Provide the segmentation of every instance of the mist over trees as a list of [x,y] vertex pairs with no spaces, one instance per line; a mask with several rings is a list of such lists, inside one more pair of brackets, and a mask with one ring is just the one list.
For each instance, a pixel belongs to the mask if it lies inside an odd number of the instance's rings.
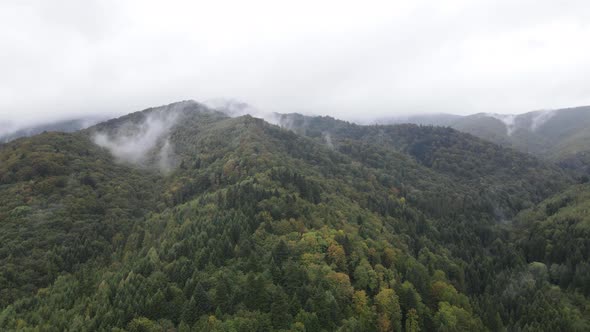
[[0,1],[0,331],[221,332],[421,332],[430,331],[567,332],[590,331],[590,105],[590,4],[589,0],[553,1],[478,0],[320,1],[52,0]]
[[[555,165],[448,128],[410,125],[361,126],[327,117],[282,116],[277,123],[288,123],[288,130],[247,115],[231,118],[192,101],[130,114],[74,133],[46,133],[0,145],[0,328],[6,330],[247,331],[433,331],[582,331],[590,329],[589,302],[588,183],[579,184],[576,175]],[[166,173],[158,161],[166,143],[175,159]],[[126,160],[125,144],[140,144],[145,157]],[[103,134],[112,144],[97,144],[97,135]]]

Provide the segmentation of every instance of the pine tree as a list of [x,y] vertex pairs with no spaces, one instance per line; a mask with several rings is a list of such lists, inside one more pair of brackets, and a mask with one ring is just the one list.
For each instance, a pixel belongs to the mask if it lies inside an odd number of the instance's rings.
[[282,290],[278,290],[273,297],[270,314],[271,314],[271,319],[272,325],[276,328],[286,328],[290,325],[292,317],[289,312],[289,305],[286,294]]
[[281,239],[277,245],[275,247],[272,253],[272,257],[275,263],[279,266],[286,260],[287,260],[290,254],[290,251],[287,245],[284,240]]
[[416,310],[412,308],[412,309],[408,310],[406,317],[405,327],[405,331],[408,332],[419,332],[420,330],[419,326],[418,315]]

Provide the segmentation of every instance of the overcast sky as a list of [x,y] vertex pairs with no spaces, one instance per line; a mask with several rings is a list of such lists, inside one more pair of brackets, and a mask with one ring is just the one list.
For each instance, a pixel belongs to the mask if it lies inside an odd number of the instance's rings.
[[239,99],[265,110],[284,112],[296,111],[330,115],[346,119],[412,113],[447,112],[461,114],[481,112],[518,113],[534,110],[590,104],[590,1],[501,0],[429,1],[265,1],[186,1],[0,0],[0,125],[99,113],[120,114],[185,99],[205,100],[222,97]]

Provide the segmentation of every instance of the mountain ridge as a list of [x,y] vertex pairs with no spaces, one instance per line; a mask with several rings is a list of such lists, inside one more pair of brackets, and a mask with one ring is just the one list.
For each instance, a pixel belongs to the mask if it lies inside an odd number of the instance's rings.
[[[570,108],[530,112],[516,115],[505,115],[485,113],[456,117],[451,120],[444,117],[442,121],[437,121],[437,116],[433,117],[426,115],[408,119],[409,122],[430,124],[435,125],[449,126],[501,145],[511,147],[523,152],[530,153],[556,163],[561,163],[567,160],[582,158],[589,149],[590,139],[590,106],[581,106]],[[385,123],[396,122],[396,119],[380,121]],[[583,158],[580,162],[586,162]]]

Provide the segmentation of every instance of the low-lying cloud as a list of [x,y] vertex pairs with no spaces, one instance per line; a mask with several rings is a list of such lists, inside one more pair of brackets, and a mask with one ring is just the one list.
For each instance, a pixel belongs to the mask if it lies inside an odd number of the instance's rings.
[[485,114],[485,115],[496,119],[502,122],[503,122],[506,127],[508,137],[509,136],[511,136],[514,132],[516,130],[516,126],[515,122],[517,115],[507,114],[508,115],[501,114],[487,113],[489,114]]
[[262,119],[269,123],[290,129],[291,128],[281,120],[282,115],[277,113],[264,110],[262,110],[247,103],[230,98],[216,98],[204,101],[201,103],[211,109],[219,111],[231,117],[235,117],[247,115]]
[[555,110],[544,110],[546,111],[541,111],[532,119],[531,130],[535,131],[549,120],[556,114]]
[[81,114],[125,114],[129,111],[186,99],[206,99],[224,96],[247,101],[271,112],[312,113],[359,121],[402,114],[451,113],[459,114],[492,113],[506,114],[590,104],[590,43],[586,43],[590,30],[590,3],[582,0],[567,1],[567,5],[550,0],[414,1],[370,1],[366,2],[312,1],[281,2],[262,0],[244,2],[171,0],[166,2],[95,0],[20,1],[0,1],[0,47],[2,51],[0,68],[0,121],[33,123],[39,119],[80,117]]
[[169,172],[174,166],[174,149],[170,142],[169,137],[170,132],[179,119],[179,113],[173,112],[158,111],[150,113],[143,120],[138,123],[128,122],[120,128],[113,134],[102,132],[97,132],[94,136],[94,142],[98,145],[107,149],[120,161],[144,167],[156,166],[161,171],[165,173]]

